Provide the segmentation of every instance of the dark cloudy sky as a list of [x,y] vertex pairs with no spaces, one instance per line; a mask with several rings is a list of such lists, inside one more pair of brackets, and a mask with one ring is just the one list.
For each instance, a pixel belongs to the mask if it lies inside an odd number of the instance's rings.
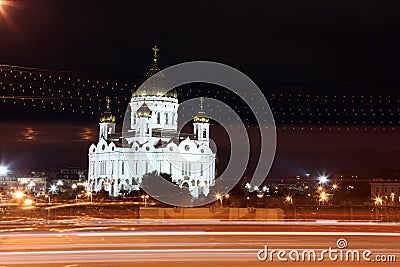
[[0,59],[4,63],[38,67],[85,71],[133,76],[140,74],[148,59],[149,47],[158,44],[161,48],[160,57],[165,66],[190,60],[206,59],[226,63],[241,69],[261,84],[312,84],[397,85],[400,81],[397,68],[400,57],[399,47],[400,43],[400,23],[398,17],[400,5],[397,1],[362,0],[344,1],[292,0],[260,1],[157,1],[39,0],[21,0],[11,3],[19,8],[3,6],[3,17],[0,21]]
[[[396,1],[372,1],[368,0],[346,1],[303,1],[297,0],[257,1],[157,1],[27,0],[11,1],[3,0],[4,4],[0,8],[0,64],[56,70],[66,70],[74,76],[87,75],[103,80],[135,81],[141,79],[151,63],[151,47],[156,44],[160,47],[159,60],[161,68],[191,60],[209,60],[225,63],[238,69],[250,76],[267,95],[271,95],[271,87],[274,94],[286,93],[285,88],[299,88],[295,93],[302,93],[305,87],[314,94],[360,96],[381,95],[390,94],[396,99],[400,82],[399,70],[400,54],[400,4]],[[347,171],[361,172],[367,175],[378,169],[398,167],[393,159],[400,151],[400,146],[396,145],[400,113],[393,102],[374,100],[374,109],[386,114],[395,113],[374,131],[376,121],[371,112],[355,122],[346,134],[336,131],[300,132],[285,130],[278,131],[278,151],[272,174],[279,176],[308,170]],[[47,109],[41,112],[22,108],[21,103],[1,102],[0,106],[2,163],[12,162],[15,168],[50,168],[71,165],[86,167],[86,151],[91,141],[96,141],[98,112],[93,117],[65,116]],[[276,116],[279,127],[284,127],[283,113],[289,116],[291,112],[280,111]],[[21,94],[8,89],[1,92],[0,97]],[[300,116],[296,114],[295,127],[301,127]],[[361,136],[356,127],[369,127]],[[325,119],[319,126],[324,127],[332,126]],[[100,90],[97,97],[102,100],[106,94]],[[351,109],[358,104],[354,103],[341,109]],[[280,103],[279,107],[288,108],[290,104]],[[383,131],[386,126],[397,130]],[[90,105],[103,105],[92,101]],[[129,95],[129,87],[124,94]]]

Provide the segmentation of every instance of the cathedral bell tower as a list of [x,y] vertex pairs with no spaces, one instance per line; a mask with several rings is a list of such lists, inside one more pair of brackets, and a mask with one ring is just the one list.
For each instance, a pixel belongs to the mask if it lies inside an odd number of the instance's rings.
[[208,118],[203,110],[203,98],[200,98],[200,110],[196,116],[194,118],[193,129],[194,127],[194,134],[197,135],[197,140],[202,143],[208,146],[209,146],[209,118]]
[[106,111],[101,114],[100,121],[99,126],[100,124],[99,136],[99,140],[103,139],[107,141],[108,138],[110,134],[114,134],[115,132],[115,116],[111,113],[110,108],[110,104],[111,100],[107,95],[106,100],[107,105],[106,107]]

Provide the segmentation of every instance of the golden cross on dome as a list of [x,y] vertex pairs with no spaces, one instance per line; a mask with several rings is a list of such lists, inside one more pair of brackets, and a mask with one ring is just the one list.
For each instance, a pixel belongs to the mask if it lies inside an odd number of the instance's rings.
[[111,109],[110,108],[110,103],[111,101],[109,97],[107,96],[106,96],[107,110]]
[[203,112],[203,97],[200,97],[200,112]]
[[157,60],[157,53],[159,50],[159,48],[157,48],[156,44],[152,49],[154,53],[154,60],[155,64]]

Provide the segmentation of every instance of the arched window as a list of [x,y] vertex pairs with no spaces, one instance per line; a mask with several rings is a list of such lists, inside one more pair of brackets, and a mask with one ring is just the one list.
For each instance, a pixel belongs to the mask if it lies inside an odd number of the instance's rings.
[[207,133],[205,128],[203,131],[203,138],[207,138]]
[[169,119],[168,114],[169,113],[165,113],[165,124],[168,125],[169,124],[169,120],[167,119]]

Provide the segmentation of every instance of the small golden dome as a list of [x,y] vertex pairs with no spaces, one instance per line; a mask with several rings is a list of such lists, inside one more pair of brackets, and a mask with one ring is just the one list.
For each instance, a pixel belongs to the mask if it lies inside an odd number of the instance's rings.
[[197,123],[207,123],[209,122],[209,118],[205,116],[205,113],[203,112],[201,113],[200,111],[197,115],[197,116],[194,117],[194,122]]
[[136,111],[136,114],[138,118],[151,118],[152,114],[152,112],[146,104],[147,103],[143,103],[141,107]]
[[101,114],[100,121],[102,123],[115,123],[116,117],[111,113],[110,108],[110,103],[111,101],[109,97],[107,95],[106,99],[107,107],[106,111]]

